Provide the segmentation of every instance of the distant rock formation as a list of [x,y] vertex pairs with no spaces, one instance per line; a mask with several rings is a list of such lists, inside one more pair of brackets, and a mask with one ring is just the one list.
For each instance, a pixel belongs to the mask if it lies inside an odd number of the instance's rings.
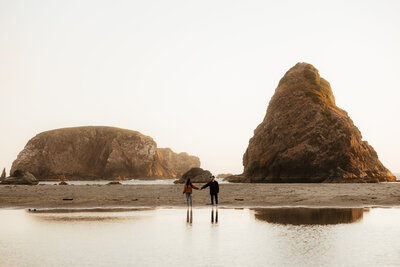
[[1,175],[0,178],[1,179],[7,178],[6,177],[6,170],[4,167]]
[[161,159],[164,166],[169,170],[172,177],[176,178],[176,177],[180,178],[183,174],[189,170],[194,167],[200,167],[200,161],[198,157],[189,155],[189,154],[185,152],[179,153],[179,154],[174,152],[169,148],[158,148],[158,150],[161,154],[162,155]]
[[215,177],[218,178],[226,178],[230,176],[233,176],[233,174],[229,173],[225,174],[219,174]]
[[12,176],[6,178],[1,181],[0,184],[22,185],[36,185],[38,184],[38,180],[35,177],[35,176],[30,173],[26,171],[15,170],[12,175]]
[[231,183],[242,183],[251,182],[249,181],[251,180],[243,175],[233,175],[226,177],[222,180],[227,181]]
[[274,95],[270,101],[264,120],[255,130],[243,158],[245,180],[252,182],[365,182],[394,181],[395,177],[379,160],[376,152],[366,141],[362,141],[362,135],[344,110],[337,107],[329,82],[319,76],[318,70],[308,63],[298,63],[286,73],[279,83]]
[[175,181],[176,184],[180,183],[182,184],[186,182],[188,178],[190,178],[192,183],[206,183],[210,181],[211,172],[207,170],[203,170],[202,168],[192,168],[184,174],[183,175],[180,179]]
[[[178,164],[169,162],[169,158],[163,156],[163,152],[159,151],[155,142],[152,138],[135,131],[111,127],[88,126],[84,127],[64,128],[40,133],[30,140],[12,164],[11,173],[17,169],[31,172],[40,180],[56,180],[59,175],[66,175],[69,180],[80,179],[84,180],[93,179],[113,179],[117,177],[162,179],[163,178],[173,178],[187,167],[187,169],[200,165],[199,161],[195,162],[191,156],[187,156],[194,162],[192,166],[187,161],[184,166],[174,169]],[[181,152],[179,157],[184,158]]]

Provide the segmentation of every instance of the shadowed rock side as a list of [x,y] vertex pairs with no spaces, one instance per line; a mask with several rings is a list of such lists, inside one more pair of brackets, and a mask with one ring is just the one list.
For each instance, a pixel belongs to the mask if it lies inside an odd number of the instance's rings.
[[158,150],[161,154],[162,158],[162,161],[165,167],[170,170],[171,174],[172,177],[177,178],[175,177],[180,178],[183,174],[189,170],[194,167],[200,167],[200,160],[197,156],[192,156],[185,152],[179,153],[179,154],[174,152],[169,148],[158,148]]
[[203,170],[202,168],[192,168],[184,174],[183,175],[180,179],[175,181],[174,183],[178,184],[179,183],[184,183],[186,182],[188,178],[190,178],[192,183],[206,183],[210,181],[211,172],[207,170]]
[[113,179],[117,177],[142,178],[148,177],[155,178],[173,178],[176,171],[168,168],[163,160],[163,156],[152,138],[135,131],[111,127],[88,126],[84,127],[67,128],[54,130],[41,133],[30,140],[12,164],[11,172],[17,169],[28,171],[41,180],[55,179],[60,175],[64,175],[71,179]]
[[385,168],[379,160],[376,152],[366,141],[362,141],[361,133],[353,123],[345,111],[336,106],[334,97],[329,83],[319,76],[318,70],[308,63],[298,63],[286,73],[280,81],[275,93],[270,101],[264,120],[255,130],[243,159],[245,181],[256,182],[367,182],[392,181],[396,179],[389,170]]

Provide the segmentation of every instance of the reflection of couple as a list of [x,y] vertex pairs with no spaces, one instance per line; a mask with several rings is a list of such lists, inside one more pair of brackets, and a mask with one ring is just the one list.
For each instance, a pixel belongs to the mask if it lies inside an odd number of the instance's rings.
[[208,187],[209,187],[210,191],[211,201],[211,205],[214,205],[214,201],[215,199],[215,203],[218,207],[218,201],[219,185],[214,176],[210,176],[210,182],[209,182],[200,188],[200,189],[191,183],[190,178],[186,182],[183,190],[183,194],[187,193],[186,194],[187,206],[192,206],[192,193],[193,189],[200,190],[204,189]]

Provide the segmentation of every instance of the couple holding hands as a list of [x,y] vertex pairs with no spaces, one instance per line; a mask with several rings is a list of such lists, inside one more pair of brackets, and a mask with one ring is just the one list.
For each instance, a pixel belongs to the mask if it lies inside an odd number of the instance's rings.
[[200,189],[191,183],[190,178],[187,181],[184,186],[183,193],[184,194],[186,194],[187,206],[192,206],[192,193],[193,189],[200,190],[204,189],[208,187],[209,187],[210,191],[211,201],[211,205],[214,205],[214,201],[215,199],[215,204],[218,205],[218,201],[219,185],[214,176],[210,176],[210,182],[209,182],[200,188]]

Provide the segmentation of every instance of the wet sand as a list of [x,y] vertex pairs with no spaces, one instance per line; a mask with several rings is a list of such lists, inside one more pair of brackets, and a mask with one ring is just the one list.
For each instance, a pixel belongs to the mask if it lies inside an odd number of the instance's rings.
[[[55,185],[20,186],[6,185],[0,185],[0,208],[83,208],[106,207],[182,207],[186,205],[186,201],[182,191],[183,185],[69,185],[65,186]],[[219,207],[256,207],[279,206],[304,206],[353,207],[390,206],[400,206],[400,183],[383,183],[379,184],[220,184]],[[193,206],[207,206],[210,202],[209,190],[205,189],[201,191],[194,190],[193,197]]]

